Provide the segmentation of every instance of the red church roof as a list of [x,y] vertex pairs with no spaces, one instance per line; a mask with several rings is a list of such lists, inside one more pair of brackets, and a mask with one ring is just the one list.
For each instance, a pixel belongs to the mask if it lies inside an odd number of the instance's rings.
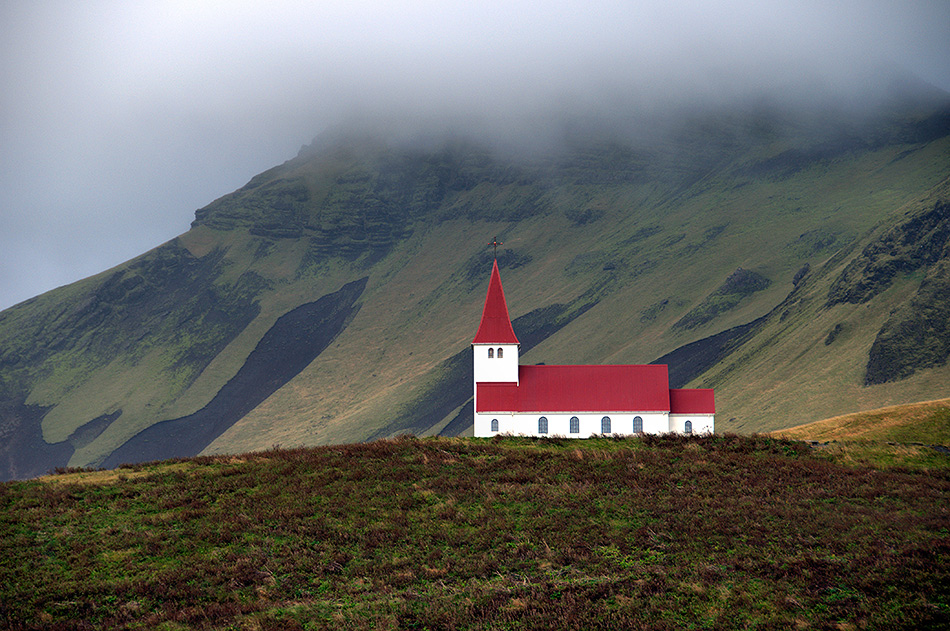
[[480,325],[472,344],[520,344],[513,330],[500,278],[497,262],[495,260],[493,267]]
[[714,393],[713,389],[670,389],[670,396],[671,414],[714,414],[715,410]]
[[567,365],[520,366],[519,383],[477,383],[477,412],[645,412],[670,410],[670,392],[668,382],[668,370],[666,365]]

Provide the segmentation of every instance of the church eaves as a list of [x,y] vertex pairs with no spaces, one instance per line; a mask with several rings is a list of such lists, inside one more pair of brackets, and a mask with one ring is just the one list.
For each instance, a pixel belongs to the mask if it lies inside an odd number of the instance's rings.
[[472,344],[520,344],[513,330],[496,260],[493,267],[480,325]]

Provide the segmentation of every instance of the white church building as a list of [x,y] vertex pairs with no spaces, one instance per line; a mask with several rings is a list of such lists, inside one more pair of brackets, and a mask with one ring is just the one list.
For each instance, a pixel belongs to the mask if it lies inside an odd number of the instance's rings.
[[715,406],[713,389],[670,389],[667,365],[549,365],[523,366],[519,364],[520,344],[512,327],[496,261],[492,271],[480,324],[473,342],[474,364],[474,436],[488,437],[498,434],[581,438],[604,434],[630,435],[641,433],[713,433]]

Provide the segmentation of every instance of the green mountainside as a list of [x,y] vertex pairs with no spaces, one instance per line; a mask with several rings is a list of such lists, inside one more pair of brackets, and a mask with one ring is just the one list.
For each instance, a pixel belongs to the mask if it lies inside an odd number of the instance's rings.
[[525,363],[668,363],[676,386],[716,387],[718,431],[769,431],[857,410],[943,397],[950,382],[948,314],[950,243],[950,97],[923,92],[861,116],[826,110],[804,116],[771,104],[683,117],[652,135],[571,131],[557,149],[516,156],[462,137],[416,145],[350,135],[320,138],[292,159],[199,210],[189,232],[127,263],[0,312],[0,477],[37,476],[56,466],[115,466],[122,462],[283,446],[344,443],[398,434],[464,434],[471,426],[470,340],[477,325],[491,263],[490,239],[500,239],[499,264]]
[[0,616],[7,629],[667,629],[946,629],[950,621],[950,538],[946,519],[950,488],[950,457],[936,452],[927,463],[883,467],[845,466],[801,442],[720,434],[706,437],[646,436],[577,441],[564,438],[520,439],[399,438],[368,443],[278,450],[132,465],[109,471],[69,471],[35,480],[0,483]]

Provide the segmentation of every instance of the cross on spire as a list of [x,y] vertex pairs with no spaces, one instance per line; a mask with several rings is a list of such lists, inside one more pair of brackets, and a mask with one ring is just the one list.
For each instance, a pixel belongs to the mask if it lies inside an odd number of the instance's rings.
[[493,247],[493,258],[497,260],[497,247],[504,244],[502,243],[504,242],[499,242],[496,237],[493,241],[488,244]]

